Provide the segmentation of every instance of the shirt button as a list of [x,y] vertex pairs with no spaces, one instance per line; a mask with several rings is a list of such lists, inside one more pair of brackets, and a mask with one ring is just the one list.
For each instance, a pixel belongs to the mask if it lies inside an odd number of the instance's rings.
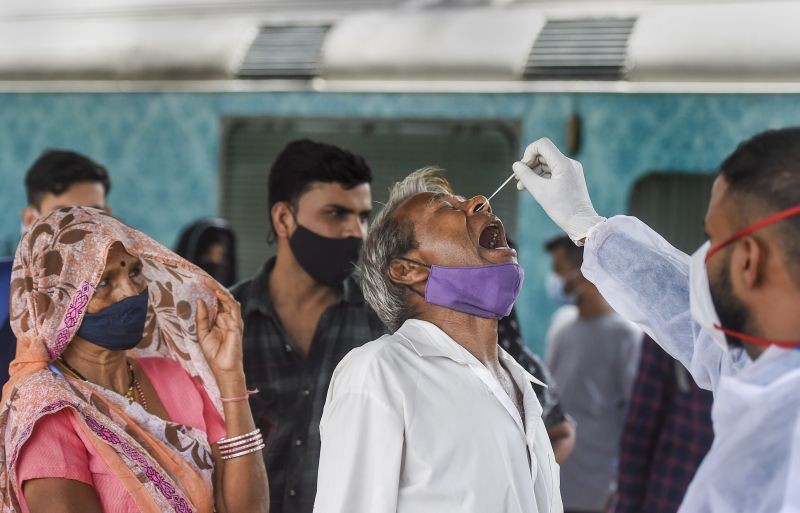
[[303,445],[303,441],[301,439],[297,439],[295,442],[295,445],[299,447]]
[[288,344],[285,344],[284,348],[287,353],[291,353],[293,351],[292,347]]
[[290,497],[292,497],[296,496],[296,492],[297,493],[295,489],[290,489],[288,493]]
[[303,395],[308,396],[311,394],[311,389],[308,387],[307,387],[302,391]]

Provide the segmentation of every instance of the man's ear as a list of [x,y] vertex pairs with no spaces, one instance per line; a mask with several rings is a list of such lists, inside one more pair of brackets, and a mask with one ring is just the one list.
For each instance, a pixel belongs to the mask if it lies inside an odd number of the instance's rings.
[[33,205],[28,205],[22,210],[21,217],[22,223],[27,229],[39,216],[37,209]]
[[272,206],[271,213],[272,223],[278,238],[289,238],[293,232],[296,224],[288,202],[277,202]]
[[[748,289],[755,287],[763,281],[766,262],[766,255],[765,250],[757,240],[750,236],[746,236],[739,241],[731,258],[730,268],[734,275],[739,275],[741,278],[741,284]],[[733,280],[737,280],[734,276]]]
[[430,270],[419,264],[399,259],[394,259],[389,265],[388,271],[389,277],[395,284],[410,286],[421,283],[427,280],[430,272]]

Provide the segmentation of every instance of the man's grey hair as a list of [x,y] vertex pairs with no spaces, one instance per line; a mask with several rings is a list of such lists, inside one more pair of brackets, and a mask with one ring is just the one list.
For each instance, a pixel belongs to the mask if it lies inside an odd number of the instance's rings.
[[422,193],[437,193],[452,194],[452,188],[444,177],[441,169],[434,167],[426,167],[415,171],[401,181],[394,184],[389,191],[389,198],[383,209],[374,218],[363,246],[362,257],[359,269],[365,298],[380,318],[393,333],[413,314],[407,299],[408,290],[406,286],[395,283],[389,277],[389,267],[392,261],[417,247],[412,223],[398,221],[395,215],[397,208],[408,199]]

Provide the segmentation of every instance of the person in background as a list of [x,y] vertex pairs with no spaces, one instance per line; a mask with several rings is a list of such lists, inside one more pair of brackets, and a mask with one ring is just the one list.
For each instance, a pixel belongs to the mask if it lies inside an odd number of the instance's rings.
[[270,478],[272,511],[276,513],[311,513],[316,495],[320,445],[319,425],[330,380],[336,365],[350,350],[378,337],[386,331],[384,325],[364,300],[360,287],[352,275],[366,231],[372,205],[371,187],[372,173],[364,159],[338,147],[306,140],[289,143],[273,162],[269,177],[268,203],[272,234],[277,241],[277,256],[271,259],[251,278],[235,286],[231,291],[241,304],[245,326],[244,337],[245,372],[250,386],[262,392],[251,399],[257,424],[269,438],[265,458]]
[[503,227],[483,195],[468,199],[455,194],[436,168],[426,168],[414,172],[393,187],[386,205],[376,217],[366,240],[360,269],[365,296],[392,333],[351,351],[335,370],[321,423],[322,447],[315,513],[562,513],[557,466],[541,415],[542,409],[529,383],[541,384],[498,346],[497,320],[509,314],[523,283],[523,273],[513,249],[508,248]]
[[622,439],[615,513],[676,513],[697,469],[711,446],[713,439],[711,412],[713,396],[710,391],[700,389],[680,362],[674,359],[646,335],[642,347],[641,356]]
[[619,446],[639,356],[642,333],[636,326],[617,315],[592,284],[582,276],[580,269],[583,259],[583,250],[566,237],[557,237],[546,244],[545,249],[551,254],[554,274],[565,297],[571,297],[577,308],[559,311],[550,327],[547,337],[547,363],[561,391],[561,398],[565,408],[577,423],[575,448],[571,456],[562,466],[562,494],[566,513],[599,513],[606,508],[615,489],[618,470]]
[[[23,231],[37,219],[59,208],[67,206],[85,206],[94,207],[110,213],[107,198],[111,186],[108,172],[104,167],[85,156],[69,150],[48,149],[38,158],[27,171],[24,181],[27,195],[27,204],[21,214]],[[0,305],[0,379],[0,383],[5,383],[8,379],[8,366],[15,353],[15,340],[7,317],[7,310]],[[3,267],[10,267],[10,262],[0,263],[0,279],[9,280],[3,277]]]
[[225,219],[214,217],[199,219],[186,227],[181,233],[175,250],[178,255],[197,265],[225,287],[230,287],[238,281],[236,255],[236,236],[230,224]]
[[107,200],[111,186],[110,179],[106,168],[82,154],[67,150],[57,149],[48,149],[32,165],[26,173],[25,182],[28,203],[21,214],[23,226],[27,228],[37,219],[61,207],[76,206],[92,207],[111,213]]

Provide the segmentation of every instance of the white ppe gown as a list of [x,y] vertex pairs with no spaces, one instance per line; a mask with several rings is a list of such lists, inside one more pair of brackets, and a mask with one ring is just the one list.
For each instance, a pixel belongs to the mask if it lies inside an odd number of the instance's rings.
[[699,386],[714,391],[712,417],[715,440],[689,487],[679,513],[800,513],[800,350],[771,347],[753,362],[742,349],[724,350],[691,319],[689,277],[690,257],[673,247],[645,224],[633,217],[616,216],[592,228],[586,240],[582,272],[599,290],[612,307],[622,316],[638,325],[670,354],[682,362],[691,373]]

